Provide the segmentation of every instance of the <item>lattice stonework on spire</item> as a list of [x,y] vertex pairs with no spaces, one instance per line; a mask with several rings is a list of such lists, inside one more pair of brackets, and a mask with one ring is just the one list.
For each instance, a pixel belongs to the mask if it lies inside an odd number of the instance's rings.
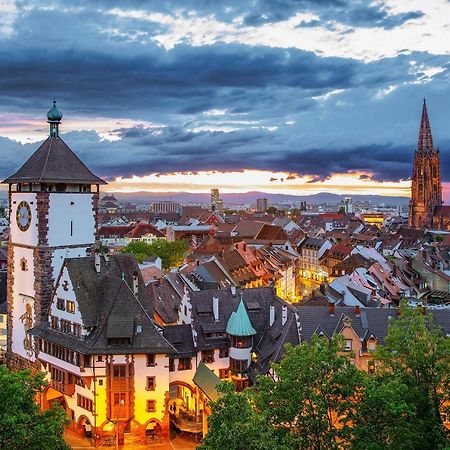
[[426,103],[424,98],[422,113],[421,122],[419,132],[417,151],[424,152],[429,152],[434,150],[431,130],[429,122]]
[[421,229],[433,227],[433,217],[436,209],[442,205],[442,193],[439,150],[434,148],[433,143],[431,129],[429,122],[426,104],[424,99],[417,149],[415,153],[411,189],[411,197],[409,215],[409,225],[413,228]]

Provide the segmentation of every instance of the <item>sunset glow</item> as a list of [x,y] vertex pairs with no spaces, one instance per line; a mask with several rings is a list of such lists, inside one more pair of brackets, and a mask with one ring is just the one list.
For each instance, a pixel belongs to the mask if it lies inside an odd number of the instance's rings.
[[410,181],[390,182],[377,182],[364,177],[369,174],[357,173],[335,174],[328,179],[321,181],[316,181],[311,177],[306,176],[298,177],[288,173],[250,170],[228,172],[206,171],[182,173],[184,172],[165,174],[151,174],[147,176],[126,178],[120,177],[109,183],[105,190],[113,192],[119,192],[150,191],[154,192],[183,191],[198,193],[208,193],[211,187],[220,187],[222,193],[241,193],[251,191],[262,191],[272,193],[299,195],[315,194],[321,192],[341,194],[370,194],[392,196],[409,196]]

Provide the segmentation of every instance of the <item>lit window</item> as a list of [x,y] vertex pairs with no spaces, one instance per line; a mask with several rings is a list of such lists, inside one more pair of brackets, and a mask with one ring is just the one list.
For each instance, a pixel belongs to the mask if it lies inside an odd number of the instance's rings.
[[146,411],[149,412],[155,412],[156,410],[156,401],[154,400],[147,400],[147,404]]
[[74,312],[75,314],[75,303],[76,302],[67,300],[66,305],[66,311],[73,314]]
[[154,391],[155,389],[155,377],[153,376],[149,377],[147,377],[146,388],[146,390]]

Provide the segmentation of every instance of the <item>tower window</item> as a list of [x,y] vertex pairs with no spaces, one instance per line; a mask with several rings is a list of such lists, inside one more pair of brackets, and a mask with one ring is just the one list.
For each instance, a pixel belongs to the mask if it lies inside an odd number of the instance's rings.
[[73,222],[71,219],[70,224],[70,236],[73,236]]
[[26,271],[28,270],[28,266],[27,261],[25,258],[22,258],[20,261],[20,266],[22,271]]

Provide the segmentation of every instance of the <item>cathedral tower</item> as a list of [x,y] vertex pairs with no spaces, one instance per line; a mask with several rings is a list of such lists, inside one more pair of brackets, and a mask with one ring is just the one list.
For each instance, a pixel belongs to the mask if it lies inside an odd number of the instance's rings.
[[434,148],[425,99],[424,101],[417,148],[415,152],[413,169],[409,215],[409,226],[416,229],[433,228],[433,217],[436,209],[442,205],[442,193],[439,150]]
[[86,250],[96,242],[99,185],[106,183],[93,174],[88,169],[59,136],[59,128],[62,116],[55,103],[47,115],[50,131],[47,139],[15,174],[2,182],[9,185],[10,223],[10,232],[8,250],[8,286],[7,297],[8,319],[8,348],[7,352],[9,365],[14,368],[30,366],[35,359],[32,337],[25,332],[45,319],[57,275],[66,257],[86,256]]

